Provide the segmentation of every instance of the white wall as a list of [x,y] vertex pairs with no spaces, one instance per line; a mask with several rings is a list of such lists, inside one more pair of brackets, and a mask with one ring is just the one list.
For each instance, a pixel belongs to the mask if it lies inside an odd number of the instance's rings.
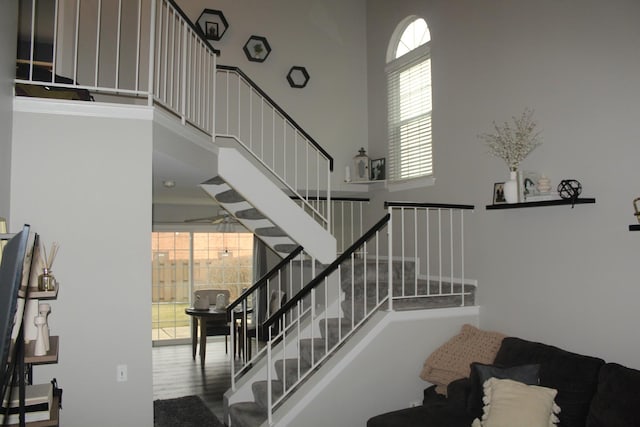
[[[386,105],[383,68],[388,40],[398,22],[412,13],[425,17],[430,27],[432,39],[434,98],[434,147],[436,186],[389,194],[380,190],[371,206],[381,206],[383,199],[476,204],[476,211],[468,216],[468,275],[479,280],[482,309],[480,326],[535,340],[539,340],[640,368],[640,344],[637,337],[639,287],[637,260],[640,253],[640,234],[628,232],[628,225],[634,222],[632,199],[640,195],[635,174],[640,156],[639,104],[640,94],[640,2],[629,0],[602,2],[595,0],[544,0],[533,2],[485,1],[401,0],[391,3],[383,0],[367,1],[369,128],[373,155],[386,155]],[[596,205],[488,211],[493,183],[506,180],[507,169],[501,160],[490,157],[476,135],[491,130],[491,122],[508,120],[528,106],[534,109],[545,142],[524,163],[522,168],[547,173],[555,186],[562,178],[575,178],[582,182],[585,196],[597,197]],[[372,211],[370,221],[380,218],[382,210]]]
[[17,0],[6,0],[0,6],[0,130],[0,175],[0,217],[9,219],[10,178],[11,166],[11,133],[12,125],[13,81],[15,74],[15,59],[17,32]]
[[[460,331],[462,325],[466,323],[477,325],[478,320],[477,307],[467,308],[379,313],[355,335],[365,338],[357,343],[349,342],[338,352],[338,357],[330,358],[310,381],[311,387],[325,388],[315,394],[305,396],[300,409],[287,401],[283,407],[287,413],[283,414],[282,425],[311,427],[320,426],[364,426],[369,418],[381,413],[405,408],[416,402],[422,403],[424,389],[431,385],[419,377],[425,360],[434,350]],[[303,389],[309,388],[309,384],[304,384]]]
[[[46,382],[55,376],[64,391],[64,407],[61,413],[63,426],[152,426],[152,410],[150,269],[152,120],[135,118],[145,111],[129,109],[124,115],[132,118],[108,118],[113,108],[100,112],[97,104],[82,104],[82,110],[93,116],[79,116],[66,109],[64,101],[59,104],[35,101],[39,105],[50,105],[57,114],[26,112],[31,104],[23,100],[17,102],[14,114],[11,215],[13,228],[28,222],[48,248],[53,241],[59,242],[60,250],[52,269],[61,287],[57,300],[51,302],[53,310],[49,318],[52,335],[60,335],[59,364],[35,367],[35,382]],[[116,382],[116,367],[119,363],[128,365],[128,382]]]
[[[194,23],[204,8],[221,10],[229,23],[229,28],[220,41],[211,43],[221,51],[218,64],[237,66],[253,80],[331,155],[335,161],[332,188],[344,181],[344,170],[361,146],[368,147],[366,100],[365,0],[338,0],[308,1],[286,0],[267,2],[259,0],[218,0],[214,2],[199,0],[177,0],[180,6]],[[263,63],[248,62],[242,48],[251,35],[265,36],[273,51]],[[291,66],[305,66],[310,75],[309,85],[302,89],[291,88],[285,78]]]

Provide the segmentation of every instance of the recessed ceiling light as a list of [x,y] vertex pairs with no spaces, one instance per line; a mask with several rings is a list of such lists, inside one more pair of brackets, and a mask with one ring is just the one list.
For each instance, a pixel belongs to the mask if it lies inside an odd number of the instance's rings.
[[176,184],[175,181],[171,180],[165,180],[162,182],[164,187],[169,188],[171,188],[175,187]]

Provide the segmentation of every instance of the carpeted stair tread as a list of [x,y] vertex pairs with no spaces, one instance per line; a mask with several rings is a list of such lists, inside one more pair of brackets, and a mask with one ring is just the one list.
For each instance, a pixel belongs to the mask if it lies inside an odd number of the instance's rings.
[[223,178],[219,176],[216,176],[202,183],[204,185],[221,185],[226,183],[226,182]]
[[266,218],[258,209],[254,208],[250,208],[250,209],[241,210],[236,212],[235,216],[240,219],[253,220],[267,219]]
[[[266,411],[268,404],[268,381],[257,381],[252,384],[252,390],[255,402]],[[271,381],[272,393],[272,404],[283,395],[283,385],[281,381]]]
[[231,189],[224,191],[215,195],[215,199],[220,203],[224,204],[228,204],[237,203],[245,201],[245,198],[241,195],[234,189]]
[[[313,365],[312,360],[312,348],[313,350],[313,359],[314,363],[318,363],[319,360],[325,355],[326,351],[326,343],[325,339],[321,338],[314,338],[313,340],[310,338],[300,339],[299,345],[300,351],[300,358],[306,363]],[[329,351],[337,342],[329,342]]]
[[[320,319],[319,323],[319,327],[322,338],[325,338],[325,336],[329,336],[330,342],[336,342],[340,339],[344,338],[352,329],[352,323],[350,318],[343,318],[334,318]],[[340,324],[340,334],[338,334],[338,328]]]
[[273,247],[276,252],[283,253],[290,253],[294,251],[299,245],[298,245],[294,243],[288,244],[283,244],[277,244]]
[[288,237],[288,234],[281,229],[282,228],[275,226],[271,226],[273,227],[266,227],[256,228],[254,231],[255,234],[262,237]]
[[232,427],[255,427],[260,425],[268,419],[267,411],[255,402],[239,402],[229,406],[229,415]]
[[[275,362],[274,364],[277,377],[280,381],[285,381],[287,388],[291,387],[299,378],[299,373],[303,375],[309,370],[311,365],[305,359],[289,358],[284,360],[280,359]],[[298,367],[298,363],[301,365]]]

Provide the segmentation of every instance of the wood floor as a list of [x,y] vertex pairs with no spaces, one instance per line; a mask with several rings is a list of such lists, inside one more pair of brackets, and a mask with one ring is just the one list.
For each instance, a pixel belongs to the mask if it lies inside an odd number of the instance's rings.
[[198,395],[216,415],[219,420],[223,421],[223,395],[230,386],[230,367],[231,359],[229,354],[225,354],[225,345],[223,337],[210,337],[207,346],[206,359],[204,368],[202,370],[198,354],[193,361],[191,345],[163,346],[153,348],[153,389],[154,399],[167,399],[191,395]]

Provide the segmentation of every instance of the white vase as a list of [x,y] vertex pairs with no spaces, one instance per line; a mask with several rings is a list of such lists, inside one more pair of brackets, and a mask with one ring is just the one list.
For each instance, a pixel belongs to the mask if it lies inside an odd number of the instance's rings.
[[510,204],[518,202],[518,192],[517,171],[510,171],[510,180],[504,183],[504,197],[506,202]]
[[39,315],[34,318],[34,323],[37,329],[37,334],[34,351],[34,356],[43,356],[47,354],[46,345],[44,339],[44,334],[43,330],[46,322],[45,318]]

